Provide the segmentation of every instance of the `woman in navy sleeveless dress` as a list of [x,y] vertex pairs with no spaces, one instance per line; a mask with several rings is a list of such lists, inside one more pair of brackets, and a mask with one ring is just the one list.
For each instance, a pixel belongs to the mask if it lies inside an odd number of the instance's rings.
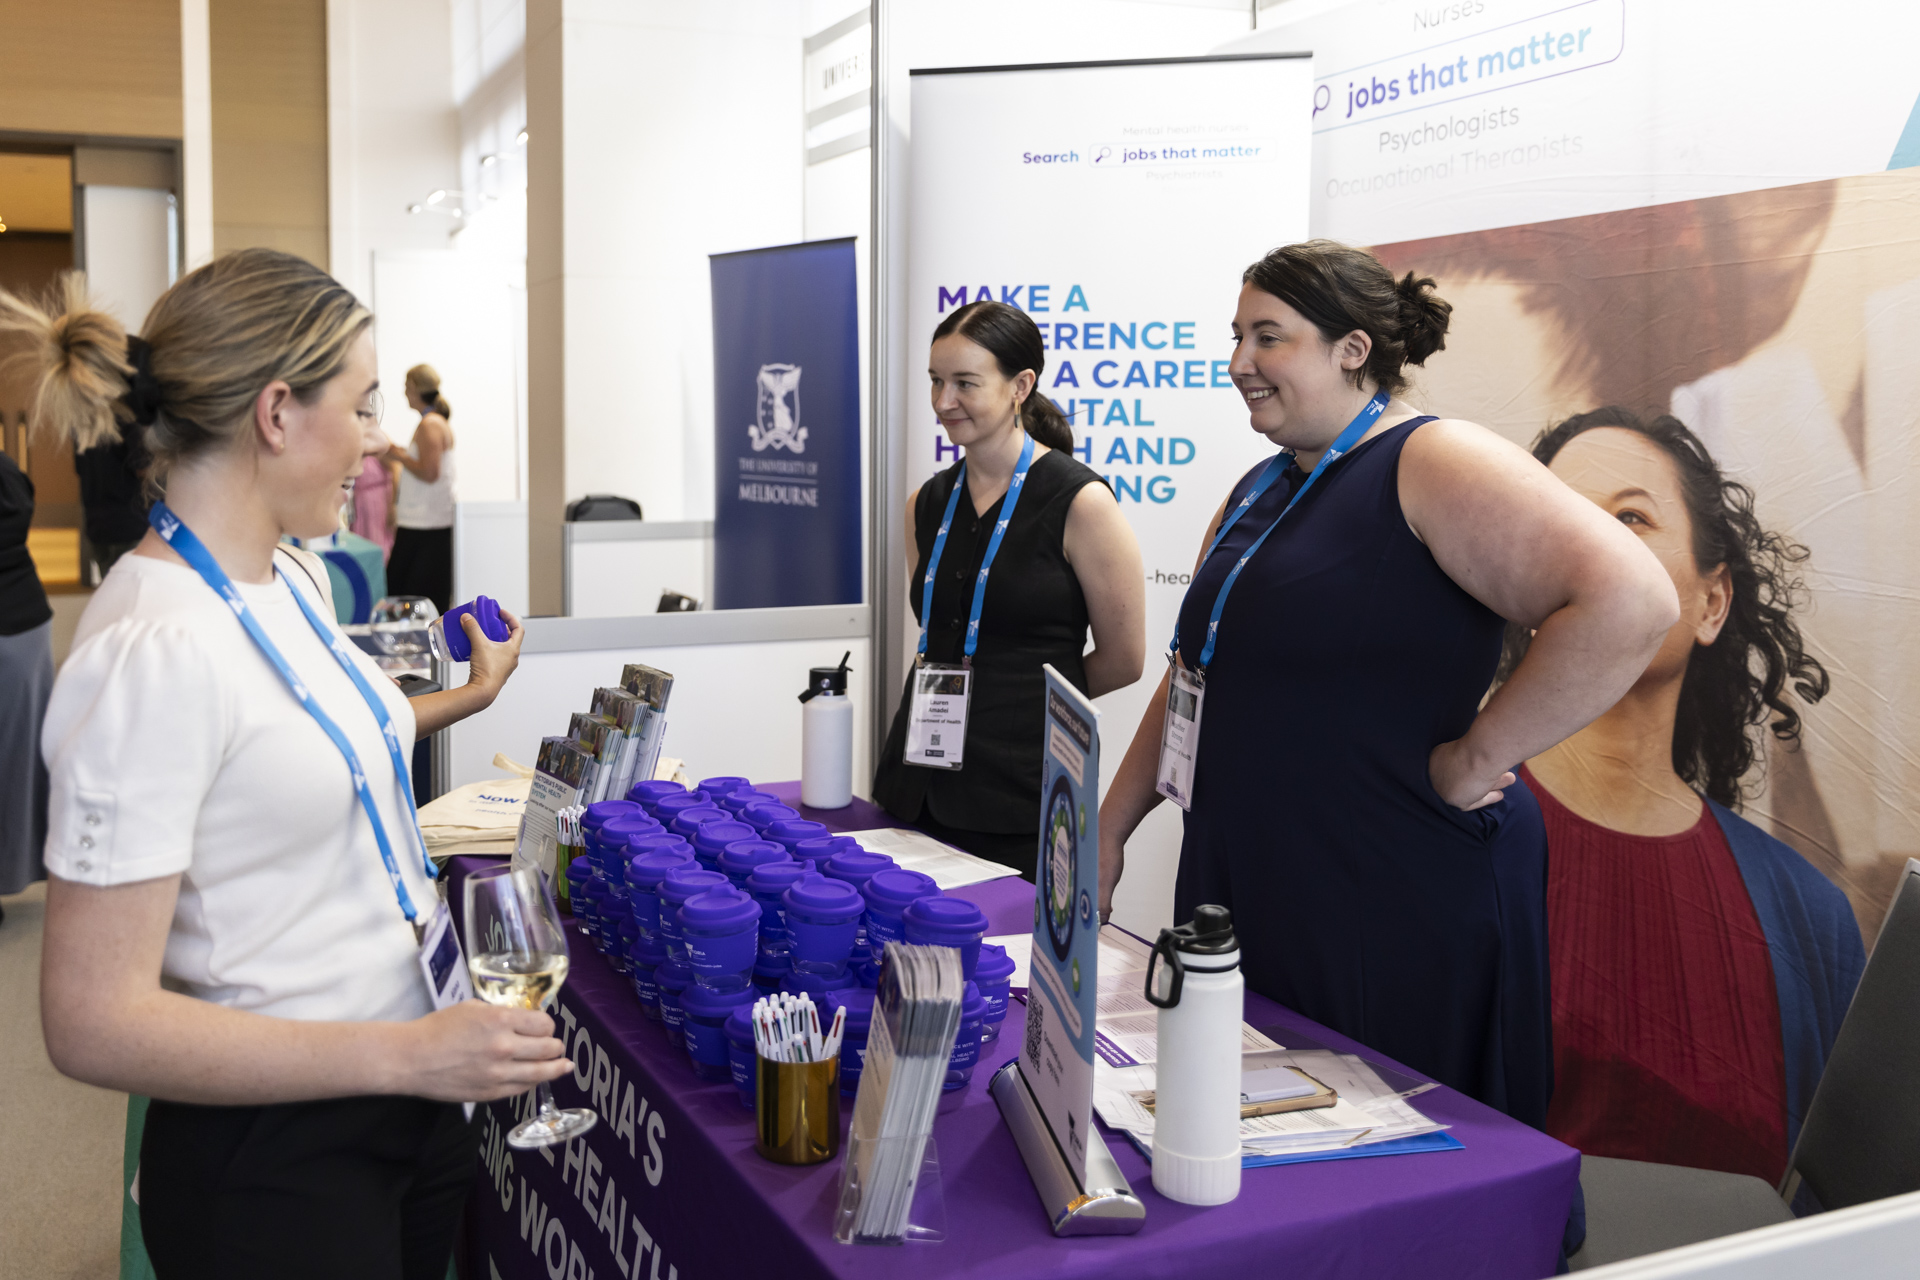
[[[1616,522],[1598,521],[1524,453],[1470,424],[1421,416],[1395,399],[1359,444],[1327,464],[1286,517],[1275,523],[1340,431],[1375,392],[1398,390],[1401,366],[1440,348],[1449,308],[1410,276],[1400,284],[1366,253],[1317,242],[1280,249],[1250,270],[1239,308],[1233,373],[1261,433],[1296,451],[1296,462],[1243,513],[1199,568],[1182,608],[1180,662],[1198,671],[1210,615],[1232,568],[1271,526],[1226,597],[1210,662],[1172,917],[1184,922],[1202,902],[1232,909],[1249,987],[1526,1122],[1541,1124],[1551,1089],[1550,1009],[1545,936],[1545,841],[1537,805],[1509,771],[1539,743],[1559,740],[1602,711],[1644,668],[1676,603],[1663,569]],[[1102,807],[1103,903],[1118,878],[1124,841],[1153,803],[1165,692],[1151,706]],[[1548,655],[1479,709],[1498,664],[1505,616],[1541,629]],[[1245,475],[1221,509],[1232,512],[1266,464]]]

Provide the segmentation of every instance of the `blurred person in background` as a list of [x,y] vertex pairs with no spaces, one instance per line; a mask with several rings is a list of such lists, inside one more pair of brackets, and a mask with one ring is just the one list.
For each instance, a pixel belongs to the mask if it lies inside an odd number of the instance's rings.
[[431,365],[419,364],[406,371],[405,390],[408,405],[421,416],[409,448],[392,446],[385,457],[400,466],[394,509],[396,525],[388,567],[389,594],[427,596],[443,614],[450,606],[453,587],[452,531],[454,511],[454,437],[450,427],[450,405],[440,391],[440,377]]
[[45,875],[42,856],[46,825],[47,776],[40,754],[40,729],[53,685],[52,612],[26,544],[35,506],[33,484],[9,455],[0,452],[0,895],[17,893]]

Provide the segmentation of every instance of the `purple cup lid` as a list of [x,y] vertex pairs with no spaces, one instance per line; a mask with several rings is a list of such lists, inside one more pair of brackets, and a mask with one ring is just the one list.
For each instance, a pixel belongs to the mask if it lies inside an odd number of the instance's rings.
[[668,780],[648,780],[634,783],[628,790],[627,799],[640,804],[649,810],[661,800],[669,796],[680,794],[687,794],[687,789],[679,784]]
[[732,991],[717,991],[698,984],[686,987],[681,997],[682,1007],[690,1017],[724,1019],[737,1008],[750,1007],[758,995],[750,986]]
[[656,821],[635,806],[634,812],[613,817],[602,825],[599,834],[603,845],[612,846],[628,843],[636,836],[643,836],[665,834],[665,829]]
[[706,793],[698,791],[683,791],[678,794],[668,795],[657,801],[653,807],[655,816],[664,823],[670,820],[668,815],[676,816],[685,809],[709,805],[710,800]]
[[800,911],[808,915],[854,918],[865,910],[865,900],[854,887],[842,881],[832,879],[816,872],[802,877],[785,890],[783,897],[787,911]]
[[765,838],[791,843],[819,838],[828,838],[833,834],[824,824],[799,818],[783,819],[769,822],[765,830]]
[[818,998],[828,992],[841,992],[850,988],[859,989],[858,979],[851,967],[839,977],[829,977],[813,973],[790,972],[781,979],[780,989],[791,994],[808,994],[816,997],[815,1004],[821,1003]]
[[588,897],[596,900],[606,898],[611,892],[611,885],[603,879],[590,878],[585,885],[585,891]]
[[471,659],[471,642],[460,620],[463,615],[471,614],[485,636],[496,643],[502,643],[510,638],[511,632],[507,623],[500,615],[498,602],[481,594],[472,601],[452,608],[443,615],[442,629],[449,655],[455,662],[465,662]]
[[843,850],[830,857],[823,867],[824,873],[831,877],[844,880],[858,887],[862,887],[877,873],[896,868],[897,864],[891,857],[856,848],[855,850]]
[[703,823],[692,836],[695,849],[717,859],[729,845],[739,842],[756,840],[756,833],[750,825],[729,819]]
[[714,932],[758,927],[761,917],[761,907],[750,895],[727,882],[722,885],[689,898],[679,908],[682,927]]
[[966,981],[964,988],[961,1014],[962,1022],[980,1022],[984,1017],[987,1003],[974,981]]
[[582,887],[591,875],[593,870],[591,862],[584,858],[577,858],[568,864],[565,874],[570,884],[576,892]]
[[701,826],[711,822],[730,821],[730,815],[718,807],[710,804],[701,804],[682,808],[672,816],[667,825],[670,831],[692,839]]
[[820,1006],[823,1029],[829,1027],[836,1007],[843,1007],[847,1010],[844,1034],[864,1037],[869,1030],[872,1011],[877,992],[863,988],[836,988]]
[[701,868],[696,864],[690,867],[684,866],[668,871],[660,884],[658,892],[664,902],[679,907],[693,897],[711,890],[731,884],[724,875]]
[[583,828],[596,831],[612,818],[642,812],[641,806],[637,803],[625,800],[614,799],[595,803],[587,806],[581,820]]
[[756,1040],[751,1018],[752,1007],[750,1003],[742,1003],[729,1015],[724,1025],[723,1032],[730,1044],[749,1049],[755,1048]]
[[651,850],[632,858],[628,864],[627,878],[630,886],[649,892],[657,892],[661,883],[671,871],[683,867],[697,866],[694,856],[683,848],[664,847]]
[[693,861],[694,855],[691,845],[682,838],[664,833],[637,836],[629,839],[627,852],[629,863],[636,858],[657,853],[682,854],[687,862]]
[[941,896],[917,899],[902,912],[905,925],[935,937],[950,936],[954,941],[942,945],[957,945],[983,935],[988,925],[986,916],[977,905],[962,898]]
[[628,948],[629,957],[633,962],[643,966],[656,968],[669,958],[664,941],[656,937],[637,937]]
[[715,802],[735,813],[756,803],[782,803],[779,797],[769,792],[748,786],[740,787],[715,797]]
[[976,981],[992,984],[1009,981],[1017,969],[1016,963],[1000,945],[982,943],[976,966]]
[[718,856],[718,868],[730,876],[749,877],[756,868],[766,864],[792,861],[791,856],[784,847],[775,842],[749,838],[744,838],[726,845]]
[[824,867],[828,860],[839,853],[862,851],[862,847],[851,837],[840,835],[828,835],[808,838],[795,842],[793,846],[794,856],[802,858],[814,858]]
[[673,990],[676,994],[694,982],[690,965],[684,959],[666,959],[659,964],[656,971],[656,978],[661,988]]
[[806,875],[815,874],[813,864],[809,861],[789,861],[760,863],[749,875],[745,887],[754,894],[780,893]]
[[697,785],[697,789],[707,792],[709,796],[718,797],[728,792],[744,787],[751,786],[751,781],[744,777],[724,775],[701,780]]
[[940,895],[941,891],[933,877],[919,872],[890,867],[873,873],[864,883],[863,892],[870,908],[896,914],[903,912],[908,905],[918,899]]
[[764,802],[747,806],[739,811],[740,819],[749,823],[759,830],[763,830],[770,824],[777,821],[800,819],[797,811],[782,803],[776,802],[768,803]]

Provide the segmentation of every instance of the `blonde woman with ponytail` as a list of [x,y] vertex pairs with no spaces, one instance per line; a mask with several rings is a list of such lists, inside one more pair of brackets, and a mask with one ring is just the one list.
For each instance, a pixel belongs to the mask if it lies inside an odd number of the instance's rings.
[[509,1097],[569,1070],[547,1015],[466,1002],[435,1012],[418,967],[414,928],[438,903],[412,811],[403,744],[488,704],[516,663],[521,633],[495,646],[473,627],[475,681],[411,703],[338,633],[321,582],[280,540],[332,533],[378,416],[371,314],[324,272],[286,253],[246,249],[191,272],[159,299],[137,337],[90,304],[76,276],[45,309],[0,291],[0,329],[26,336],[42,370],[33,414],[40,429],[80,448],[140,430],[161,492],[146,539],[116,563],[89,604],[53,691],[42,746],[50,777],[42,1017],[49,1057],[67,1076],[151,1097],[141,1148],[140,1213],[146,1244],[159,1278],[443,1276],[472,1170],[472,1139],[459,1102]]
[[409,448],[391,446],[386,458],[399,466],[394,511],[396,527],[388,568],[389,592],[394,595],[428,596],[443,613],[450,607],[452,591],[452,531],[454,508],[454,438],[450,425],[451,407],[440,389],[440,376],[431,365],[419,364],[406,371],[405,390],[408,406],[421,417]]

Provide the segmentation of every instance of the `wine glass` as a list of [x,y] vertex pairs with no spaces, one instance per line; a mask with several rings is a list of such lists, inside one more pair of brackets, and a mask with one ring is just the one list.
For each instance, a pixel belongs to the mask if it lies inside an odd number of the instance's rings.
[[[508,1007],[540,1009],[556,998],[569,968],[568,947],[558,910],[538,868],[505,864],[473,872],[465,881],[465,935],[468,962],[476,994],[486,1002]],[[582,1136],[597,1124],[597,1114],[589,1109],[558,1109],[548,1083],[537,1085],[537,1114],[508,1133],[508,1145],[521,1149],[548,1147]]]
[[376,641],[384,652],[390,655],[408,657],[425,653],[428,649],[427,627],[440,613],[430,598],[422,596],[387,596],[375,603],[370,611],[369,618]]

